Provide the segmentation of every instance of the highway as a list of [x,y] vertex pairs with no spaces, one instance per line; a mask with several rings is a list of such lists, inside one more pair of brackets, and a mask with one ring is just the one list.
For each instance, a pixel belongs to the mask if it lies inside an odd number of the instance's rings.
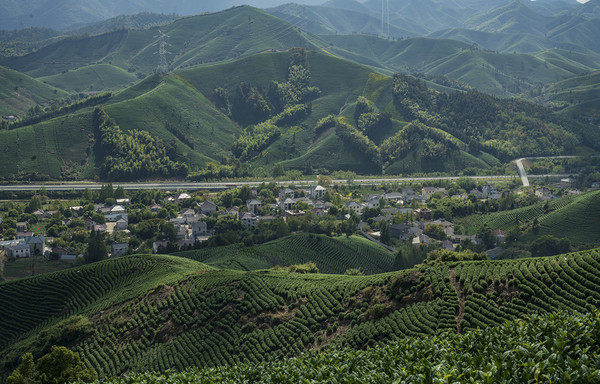
[[[220,190],[247,185],[251,187],[256,187],[265,182],[267,183],[271,181],[233,181],[231,182],[205,183],[187,182],[164,182],[142,183],[113,183],[113,188],[122,187],[126,190],[169,190],[171,191],[182,190],[188,191],[193,190]],[[427,177],[355,179],[351,180],[351,184],[368,185],[376,185],[384,183],[394,183],[423,182],[443,180],[450,181],[457,180],[461,178],[468,178],[476,180],[500,181],[512,180],[520,176],[514,175],[497,175],[495,176],[451,176]],[[47,183],[25,184],[0,185],[0,191],[8,191],[12,192],[27,191],[37,191],[44,187],[47,191],[82,191],[86,189],[94,190],[98,190],[106,183],[88,182],[74,182],[72,183]],[[273,181],[277,184],[283,186],[287,185],[307,186],[316,184],[316,180],[291,180],[287,181]],[[560,178],[567,177],[570,175],[554,174],[530,176],[528,178]],[[349,180],[333,180],[333,184],[347,184]]]

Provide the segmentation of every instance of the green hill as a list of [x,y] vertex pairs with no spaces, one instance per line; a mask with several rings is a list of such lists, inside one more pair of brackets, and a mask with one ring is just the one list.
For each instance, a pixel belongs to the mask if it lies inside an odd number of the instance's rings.
[[514,1],[505,6],[495,9],[488,13],[475,16],[464,23],[471,29],[492,32],[519,33],[525,33],[533,35],[542,36],[545,28],[551,19],[536,12],[519,1]]
[[266,269],[277,266],[287,266],[314,262],[321,273],[334,274],[343,274],[346,270],[359,268],[366,274],[372,274],[388,272],[393,269],[394,256],[388,251],[361,237],[354,236],[350,238],[340,237],[333,238],[321,235],[299,234],[269,242],[265,244],[248,247],[241,245],[236,245],[193,251],[181,252],[176,255],[193,259],[218,268],[250,271],[248,270]]
[[588,118],[597,119],[600,115],[600,111],[597,106],[600,105],[600,72],[596,71],[556,83],[546,88],[540,98],[542,102],[550,103],[566,115],[576,118]]
[[0,83],[0,116],[5,115],[19,115],[40,104],[67,96],[67,93],[62,90],[43,83],[27,75],[4,67],[0,67],[0,77],[2,80]]
[[[439,38],[413,38],[397,41],[391,41],[372,36],[355,35],[339,36],[321,36],[331,44],[327,50],[341,57],[366,65],[395,72],[413,71],[433,75],[442,75],[469,85],[482,92],[498,95],[520,95],[542,84],[547,84],[562,80],[594,70],[600,67],[598,55],[589,51],[571,50],[573,45],[542,41],[537,38],[509,34],[501,35],[470,31],[454,31],[433,35]],[[502,53],[479,49],[467,43],[477,44],[484,48],[506,52]],[[515,54],[515,52],[527,52],[527,54]],[[554,49],[557,45],[564,49]]]
[[161,14],[145,12],[131,15],[122,15],[74,29],[69,31],[69,34],[74,35],[82,35],[86,34],[95,35],[111,32],[117,29],[144,29],[168,24],[180,18],[180,16],[173,14]]
[[[407,76],[392,78],[375,73],[367,67],[315,51],[305,53],[310,70],[307,84],[319,90],[314,100],[300,106],[306,113],[290,119],[275,104],[279,102],[273,86],[287,82],[290,52],[264,53],[221,64],[207,64],[165,75],[153,75],[103,101],[105,111],[125,133],[135,130],[146,131],[172,147],[171,160],[186,163],[192,172],[205,166],[207,162],[243,156],[231,148],[257,123],[277,121],[276,135],[248,157],[240,158],[250,175],[267,176],[279,161],[285,169],[326,171],[349,170],[362,174],[380,174],[384,168],[388,174],[441,171],[456,172],[466,168],[489,169],[519,156],[563,154],[582,146],[591,147],[597,144],[598,128],[557,115],[549,110],[526,102],[497,99],[478,92],[453,92],[451,87],[466,88],[448,79],[436,80],[448,85],[440,92],[428,89],[426,83]],[[0,164],[6,164],[0,176],[6,178],[31,178],[26,175],[37,172],[37,178],[79,178],[96,176],[104,157],[93,144],[96,133],[90,107],[31,126],[0,133],[5,143],[16,143],[0,154]],[[235,108],[254,108],[250,93],[263,100],[268,112],[249,122],[246,114],[234,113]],[[83,69],[46,78],[64,84],[71,78],[75,87],[79,76],[89,72]],[[100,73],[130,75],[116,67],[105,64],[87,68]],[[405,45],[407,52],[430,52],[423,43]],[[537,60],[527,56],[525,72],[538,70]],[[463,51],[456,54],[473,58],[484,57],[486,53]],[[98,83],[108,87],[111,75],[105,76],[95,78]],[[515,134],[517,129],[529,132],[525,141]],[[439,73],[446,67],[436,62],[429,64]],[[542,143],[533,139],[542,132],[549,139]],[[439,40],[424,39],[434,51]],[[360,97],[366,109],[356,115]],[[513,67],[517,63],[509,60],[497,66]],[[319,125],[328,115],[333,125]]]
[[[264,12],[255,8],[244,6],[216,13],[183,18],[160,28],[166,36],[165,41],[168,46],[166,59],[171,69],[195,66],[204,63],[230,60],[270,50],[286,50],[292,47],[310,45],[301,33],[291,25]],[[131,72],[151,73],[158,67],[160,60],[158,53],[161,37],[159,27],[142,30],[120,30],[96,36],[67,39],[43,48],[29,55],[0,60],[0,64],[15,68],[32,76],[40,77],[60,74],[64,72],[93,64],[110,64]]]
[[[157,75],[124,92],[125,97],[118,95],[107,102],[106,110],[119,126],[127,131],[136,129],[150,132],[154,136],[174,144],[177,152],[176,161],[184,161],[192,167],[204,165],[207,161],[220,159],[220,155],[229,150],[231,145],[239,134],[239,130],[231,120],[215,109],[211,102],[186,81],[176,75],[157,76]],[[81,111],[33,125],[8,131],[0,131],[0,137],[3,142],[16,144],[5,149],[0,155],[0,177],[12,179],[33,173],[56,179],[67,178],[81,179],[94,177],[102,159],[94,147],[94,128],[91,109],[87,108]]]
[[526,228],[531,226],[536,219],[539,224],[539,228],[536,234],[530,233],[526,236],[531,238],[544,235],[553,235],[560,238],[569,238],[574,246],[598,243],[600,242],[600,191],[591,191],[583,194],[551,200],[546,204],[541,202],[531,206],[509,211],[468,217],[464,220],[463,225],[467,228],[469,233],[474,233],[484,225],[488,225],[491,229],[500,229],[507,232],[516,227]]
[[[357,2],[358,6],[354,7],[355,3],[341,4],[347,2],[329,2],[321,6],[309,6],[292,3],[266,10],[271,14],[303,29],[308,32],[319,35],[365,33],[363,34],[381,35],[381,17],[370,12]],[[390,25],[390,36],[416,36],[414,30],[421,29],[415,25],[408,30],[403,26]]]
[[23,352],[32,352],[38,358],[54,344],[64,345],[78,352],[84,361],[103,377],[116,376],[126,372],[181,370],[194,366],[202,368],[264,361],[271,358],[295,357],[304,352],[342,346],[355,349],[407,338],[433,334],[441,330],[462,333],[472,328],[495,326],[530,315],[555,313],[564,310],[586,313],[600,306],[600,251],[591,251],[538,259],[455,263],[364,277],[264,271],[247,272],[210,270],[202,264],[181,258],[157,256],[134,256],[111,260],[48,275],[0,284],[0,302],[5,310],[0,315],[4,330],[0,338],[0,362],[4,376],[14,368]]
[[112,90],[119,90],[140,80],[134,74],[109,64],[99,64],[82,67],[59,74],[38,78],[38,80],[55,87],[70,92],[88,92]]

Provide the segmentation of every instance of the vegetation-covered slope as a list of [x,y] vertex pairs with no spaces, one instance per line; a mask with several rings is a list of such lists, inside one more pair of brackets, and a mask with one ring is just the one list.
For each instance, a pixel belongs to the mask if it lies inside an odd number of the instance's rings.
[[[309,44],[302,34],[291,25],[260,10],[246,6],[215,13],[183,18],[160,28],[168,45],[168,52],[165,56],[170,69],[175,69],[198,65],[203,63],[230,60],[270,50],[286,50],[295,46],[305,46]],[[0,64],[19,70],[33,76],[50,76],[89,65],[102,63],[114,65],[122,69],[147,74],[151,73],[160,65],[159,46],[162,38],[158,27],[144,30],[119,30],[96,36],[67,39],[48,46],[28,55],[0,60]]]
[[19,115],[40,104],[56,99],[67,96],[67,92],[43,83],[27,75],[4,67],[0,67],[0,77],[3,81],[0,81],[0,115]]
[[92,65],[69,71],[63,73],[39,78],[40,81],[70,92],[92,92],[102,90],[119,90],[140,80],[134,74],[109,64],[99,64],[97,65]]
[[287,266],[314,262],[321,273],[334,274],[342,274],[349,269],[359,269],[366,274],[372,274],[388,272],[393,269],[394,257],[390,252],[361,237],[353,236],[349,238],[343,237],[333,238],[321,235],[303,234],[298,234],[264,244],[248,247],[241,245],[234,245],[179,253],[178,256],[187,257],[202,262],[208,265],[224,269],[249,270],[266,269],[277,266]]
[[[519,156],[563,154],[582,146],[597,145],[598,128],[552,114],[549,110],[530,103],[499,99],[477,92],[440,93],[427,88],[425,83],[406,76],[389,77],[377,74],[366,67],[317,52],[301,53],[307,64],[305,71],[291,70],[290,58],[294,53],[261,53],[229,63],[206,65],[165,75],[154,75],[106,100],[105,110],[121,129],[147,131],[175,148],[172,160],[186,163],[191,173],[211,162],[234,157],[245,163],[245,175],[267,176],[279,161],[287,169],[297,169],[310,174],[320,167],[329,171],[348,170],[363,174],[379,174],[383,169],[392,174],[438,171],[454,172],[467,168],[491,168]],[[2,171],[5,178],[35,172],[53,178],[64,177],[61,167],[73,160],[77,166],[76,174],[93,175],[102,157],[93,145],[94,130],[92,125],[82,124],[67,142],[84,149],[72,158],[66,156],[51,143],[33,144],[34,137],[25,134],[32,126],[2,133],[20,154],[25,147],[33,154],[14,163],[10,150],[0,155],[0,160],[14,164]],[[90,121],[91,110],[82,109],[77,115],[60,117],[36,125],[37,129],[64,133],[62,126],[76,120]],[[291,89],[308,93],[310,99],[286,103]],[[48,158],[43,167],[36,167],[36,158]],[[293,77],[296,84],[304,84],[299,89],[289,88]],[[447,81],[448,86],[460,88],[460,84]],[[542,134],[546,140],[534,140]]]
[[0,298],[3,308],[15,308],[0,315],[5,328],[1,341],[0,358],[4,365],[3,372],[9,372],[23,352],[30,351],[39,357],[52,344],[64,344],[78,352],[84,361],[102,376],[114,376],[126,372],[180,370],[191,366],[208,367],[245,362],[258,362],[273,357],[296,356],[307,350],[319,350],[328,345],[362,348],[384,342],[434,333],[437,329],[464,332],[471,328],[493,326],[531,314],[569,310],[585,313],[600,306],[600,252],[594,250],[555,257],[493,262],[489,261],[457,263],[364,277],[329,275],[302,275],[285,272],[208,271],[200,263],[153,256],[136,256],[104,262],[55,274],[0,284]]
[[[455,383],[490,382],[528,382],[534,380],[567,383],[596,383],[600,377],[600,372],[595,364],[596,352],[591,357],[584,351],[597,351],[599,347],[597,335],[600,330],[600,319],[596,311],[587,315],[565,313],[528,317],[524,320],[511,321],[497,327],[475,330],[463,335],[446,333],[434,336],[412,337],[363,351],[347,349],[304,354],[298,358],[255,364],[240,364],[230,367],[208,368],[177,373],[158,374],[154,373],[130,374],[122,378],[113,378],[100,381],[105,383],[124,384],[134,382],[175,384],[187,382],[202,383],[268,383],[290,381],[314,382],[333,381],[371,383],[392,382],[399,379],[408,382],[443,382],[451,380]],[[572,337],[572,329],[577,329],[577,337]]]
[[600,105],[600,71],[595,71],[576,77],[572,78],[553,84],[545,89],[543,93],[540,97],[542,101],[550,103],[551,105],[565,114],[577,118],[587,118],[598,119],[600,112],[597,105]]
[[[530,237],[534,236],[551,235],[561,238],[569,238],[574,245],[592,244],[600,241],[600,190],[577,195],[571,196],[545,202],[541,202],[531,206],[503,212],[494,213],[486,215],[477,215],[466,218],[464,224],[468,231],[474,233],[485,225],[492,229],[500,229],[508,232],[515,227],[530,233]],[[535,222],[537,226],[533,228]]]

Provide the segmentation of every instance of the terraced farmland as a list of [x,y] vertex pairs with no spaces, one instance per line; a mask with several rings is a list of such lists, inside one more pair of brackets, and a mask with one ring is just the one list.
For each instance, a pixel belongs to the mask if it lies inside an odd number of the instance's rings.
[[242,363],[257,363],[266,359],[297,356],[306,351],[327,349],[333,346],[359,349],[406,338],[427,335],[443,330],[462,333],[469,329],[498,325],[531,314],[546,314],[564,310],[586,313],[600,307],[600,249],[554,257],[505,261],[464,262],[369,276],[354,276],[311,274],[305,275],[276,271],[249,271],[209,270],[202,264],[182,258],[155,256],[133,256],[45,276],[0,284],[0,305],[8,310],[2,312],[0,319],[9,333],[2,332],[0,359],[3,372],[10,372],[23,352],[32,351],[39,357],[53,343],[63,343],[74,350],[104,378],[128,372],[183,370],[191,366],[212,367]]
[[484,215],[474,215],[461,220],[468,233],[476,233],[478,229],[486,224],[492,229],[499,229],[507,231],[517,226],[528,226],[537,218],[539,225],[538,235],[553,235],[559,237],[568,237],[574,245],[580,245],[600,242],[600,191],[591,191],[584,194],[564,197],[548,201],[546,210],[544,201],[531,206],[508,211]]
[[305,234],[298,234],[264,244],[247,247],[240,245],[234,245],[179,253],[178,255],[196,260],[219,268],[241,270],[250,270],[267,269],[278,265],[285,266],[315,262],[321,273],[334,274],[342,274],[349,268],[360,268],[365,274],[373,274],[393,271],[394,256],[387,250],[359,236],[345,237],[329,237],[321,235]]

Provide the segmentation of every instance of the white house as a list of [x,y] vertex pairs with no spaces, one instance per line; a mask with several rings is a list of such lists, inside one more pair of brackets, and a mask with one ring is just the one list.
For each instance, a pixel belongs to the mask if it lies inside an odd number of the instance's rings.
[[550,200],[552,197],[551,191],[547,188],[543,187],[539,188],[538,187],[535,191],[535,196],[539,198],[541,201]]
[[124,218],[120,218],[116,223],[114,229],[117,230],[127,230],[128,226],[128,220]]
[[182,202],[191,199],[191,196],[189,194],[185,193],[182,193],[178,195],[175,200],[178,202]]
[[203,221],[196,221],[191,224],[192,230],[192,234],[194,238],[201,236],[206,236],[208,233],[207,223]]
[[375,197],[373,197],[367,201],[367,207],[371,209],[376,209],[380,207],[380,202],[379,198]]
[[311,187],[310,194],[312,199],[322,199],[324,196],[327,190],[323,187],[319,185],[317,185]]
[[36,253],[41,254],[44,252],[45,244],[45,237],[43,236],[34,236],[26,238],[25,237],[25,242],[30,248],[31,253],[35,254]]
[[253,214],[249,212],[247,212],[242,216],[241,220],[245,227],[254,227],[257,225],[258,221],[258,217]]
[[346,207],[350,210],[353,211],[359,215],[361,215],[363,211],[364,206],[356,202],[352,201],[353,202],[346,203]]
[[196,213],[193,209],[187,209],[183,211],[181,215],[184,218],[188,218],[193,217],[197,214]]
[[110,211],[110,214],[114,215],[121,214],[125,214],[126,212],[126,210],[124,206],[120,205],[115,205],[117,206],[112,207]]

